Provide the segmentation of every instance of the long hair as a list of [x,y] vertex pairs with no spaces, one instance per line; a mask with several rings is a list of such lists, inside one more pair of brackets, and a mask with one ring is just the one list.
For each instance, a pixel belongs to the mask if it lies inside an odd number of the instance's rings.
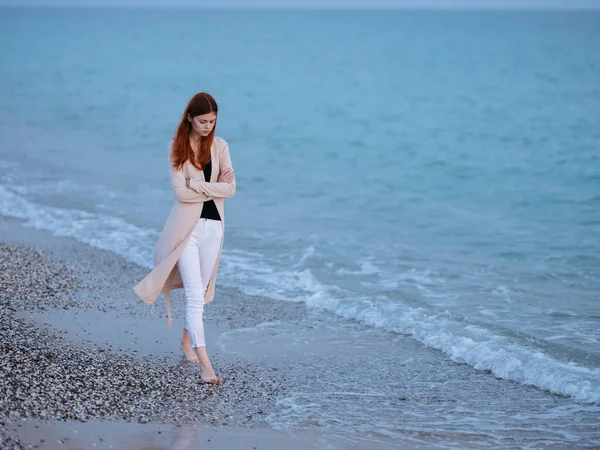
[[186,161],[190,161],[198,170],[202,170],[203,166],[209,162],[211,157],[210,152],[214,137],[217,123],[215,118],[215,125],[211,131],[207,136],[200,136],[200,148],[197,157],[190,144],[190,135],[192,127],[191,123],[187,118],[188,113],[193,118],[196,116],[206,114],[213,112],[218,115],[218,107],[216,102],[212,96],[205,92],[201,92],[194,95],[189,102],[183,114],[180,123],[174,135],[171,156],[171,164],[177,170],[181,169]]

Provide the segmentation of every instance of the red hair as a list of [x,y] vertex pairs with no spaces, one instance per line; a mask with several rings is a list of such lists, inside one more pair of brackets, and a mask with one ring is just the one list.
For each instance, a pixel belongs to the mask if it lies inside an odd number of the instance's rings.
[[215,125],[208,135],[200,137],[200,148],[197,158],[190,143],[190,136],[192,125],[186,116],[190,115],[192,119],[197,116],[213,112],[218,114],[218,107],[216,102],[212,96],[205,92],[201,92],[194,95],[189,102],[182,116],[181,120],[174,136],[171,154],[171,164],[177,170],[181,169],[186,161],[189,161],[199,170],[211,160],[210,149],[212,145],[216,128],[216,118]]

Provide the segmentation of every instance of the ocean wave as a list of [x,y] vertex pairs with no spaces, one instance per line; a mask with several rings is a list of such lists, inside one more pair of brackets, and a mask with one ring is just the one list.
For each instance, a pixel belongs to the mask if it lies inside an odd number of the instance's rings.
[[33,203],[4,186],[0,186],[0,214],[24,220],[24,225],[34,228],[49,231],[58,236],[70,237],[96,248],[113,252],[130,261],[145,267],[151,268],[153,263],[154,244],[160,234],[154,230],[137,227],[119,218],[73,209],[57,208]]
[[[389,331],[410,335],[427,346],[441,350],[454,361],[468,364],[477,369],[491,371],[495,376],[535,386],[585,402],[600,402],[600,369],[581,366],[572,362],[559,361],[539,349],[526,346],[509,337],[499,335],[481,326],[459,320],[448,311],[434,311],[424,307],[416,307],[388,297],[360,297],[341,287],[322,283],[309,268],[284,269],[257,253],[233,250],[224,252],[223,270],[226,283],[248,294],[268,296],[275,299],[305,302],[309,307],[326,309],[340,316]],[[67,236],[97,248],[113,252],[134,263],[151,268],[154,245],[159,234],[156,230],[137,227],[119,218],[72,209],[64,209],[32,203],[7,186],[0,186],[0,214],[24,220],[26,226],[46,230],[58,236]],[[364,262],[356,273],[368,274],[377,272],[377,266]],[[315,248],[309,247],[299,259],[303,261],[315,254]]]

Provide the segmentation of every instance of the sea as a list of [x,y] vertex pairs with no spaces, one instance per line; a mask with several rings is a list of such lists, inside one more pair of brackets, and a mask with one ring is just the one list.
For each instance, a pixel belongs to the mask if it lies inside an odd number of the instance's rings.
[[431,11],[377,10],[0,8],[0,214],[25,220],[27,225],[73,238],[151,269],[155,243],[174,202],[168,178],[167,146],[190,98],[199,91],[210,92],[220,105],[216,134],[228,141],[237,183],[237,194],[225,203],[226,238],[219,273],[219,284],[285,302],[299,302],[381,331],[407,335],[460,363],[491,372],[494,376],[569,397],[580,405],[600,406],[600,11]]

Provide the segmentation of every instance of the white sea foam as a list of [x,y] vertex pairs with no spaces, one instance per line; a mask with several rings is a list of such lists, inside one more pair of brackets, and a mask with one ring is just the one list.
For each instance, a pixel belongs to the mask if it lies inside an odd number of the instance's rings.
[[441,350],[454,361],[467,363],[477,369],[492,371],[496,376],[549,390],[553,392],[570,396],[578,400],[590,402],[600,402],[600,369],[586,367],[570,362],[558,361],[540,350],[516,342],[505,336],[498,335],[480,326],[474,325],[465,325],[452,316],[448,311],[436,312],[423,308],[416,308],[397,303],[392,303],[382,298],[377,301],[366,299],[360,300],[361,305],[357,306],[356,302],[329,302],[325,305],[340,315],[356,319],[365,324],[382,328],[391,331],[408,334],[428,346]]
[[130,261],[146,267],[152,267],[153,255],[153,245],[159,234],[154,230],[139,228],[119,218],[72,209],[64,209],[35,204],[5,187],[0,185],[0,213],[7,216],[23,219],[26,226],[49,231],[58,236],[65,236],[74,238],[82,242],[97,248],[114,252]]
[[[298,271],[277,269],[266,261],[249,260],[234,252],[225,261],[228,283],[232,282],[244,292],[254,295],[261,295],[284,300],[302,300],[310,307],[327,309],[345,318],[357,320],[363,324],[405,334],[409,334],[427,346],[441,350],[454,361],[466,363],[478,369],[492,371],[496,376],[536,386],[583,401],[600,402],[600,370],[557,360],[538,349],[515,342],[512,338],[498,335],[478,325],[466,325],[448,311],[436,312],[424,307],[412,307],[385,297],[357,297],[342,288],[321,283],[309,269]],[[431,274],[419,274],[414,271],[404,276],[405,280],[419,280],[432,283]],[[494,315],[492,310],[488,315]]]
[[380,269],[370,261],[362,261],[361,265],[359,270],[354,270],[342,268],[337,269],[336,271],[338,274],[359,275],[371,275],[380,273]]

